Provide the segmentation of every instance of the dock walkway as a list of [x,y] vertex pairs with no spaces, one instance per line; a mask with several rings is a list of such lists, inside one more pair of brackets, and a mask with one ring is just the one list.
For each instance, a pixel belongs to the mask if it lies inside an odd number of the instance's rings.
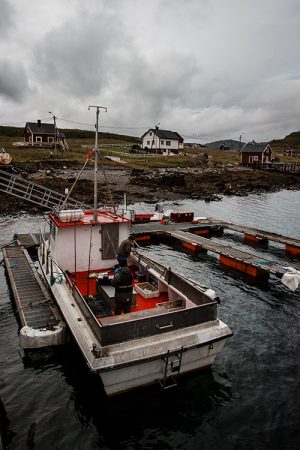
[[36,269],[26,250],[19,245],[3,247],[3,254],[8,276],[15,300],[18,314],[22,327],[27,326],[35,329],[48,328],[56,325],[60,322],[55,317],[54,313],[50,306],[51,298],[46,288],[40,279]]
[[283,267],[271,261],[263,259],[251,254],[229,246],[218,243],[206,238],[192,234],[192,233],[181,231],[173,231],[169,233],[172,237],[182,241],[185,247],[191,250],[198,251],[202,249],[208,251],[219,254],[221,263],[228,266],[254,276],[262,275],[264,272],[271,273],[277,276],[283,276],[286,271]]
[[213,220],[210,223],[221,226],[224,228],[241,233],[245,234],[247,236],[252,236],[258,240],[273,241],[285,245],[297,247],[300,249],[300,239],[292,238],[269,232],[241,225],[237,225],[229,222]]
[[281,277],[285,274],[286,269],[280,265],[276,263],[230,246],[215,242],[200,235],[211,235],[213,230],[222,230],[225,228],[245,234],[245,241],[258,242],[271,240],[285,245],[285,250],[289,253],[296,255],[300,255],[300,240],[280,235],[222,221],[213,219],[207,219],[196,223],[173,223],[171,222],[164,224],[157,222],[138,224],[132,225],[131,231],[137,240],[142,240],[149,235],[149,240],[151,235],[162,236],[168,236],[182,243],[183,247],[194,252],[203,251],[209,251],[220,255],[220,263],[234,269],[245,273],[255,277],[267,276],[271,274]]

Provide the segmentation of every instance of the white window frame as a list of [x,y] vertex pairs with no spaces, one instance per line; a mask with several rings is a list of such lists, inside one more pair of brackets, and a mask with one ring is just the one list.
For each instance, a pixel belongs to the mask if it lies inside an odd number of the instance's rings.
[[38,143],[42,143],[42,136],[36,136],[36,142]]
[[171,141],[169,140],[166,141],[166,146],[171,146]]
[[253,157],[253,161],[257,162],[259,159],[257,155]]

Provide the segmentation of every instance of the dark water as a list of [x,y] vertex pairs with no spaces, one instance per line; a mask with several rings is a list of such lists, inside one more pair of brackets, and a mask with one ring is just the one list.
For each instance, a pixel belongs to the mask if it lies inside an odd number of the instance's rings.
[[[72,344],[52,350],[34,351],[27,355],[18,346],[18,327],[12,306],[10,294],[2,265],[0,271],[0,419],[3,440],[10,449],[228,449],[300,449],[300,294],[289,291],[275,278],[271,278],[267,285],[257,286],[243,276],[221,269],[214,255],[196,258],[166,246],[159,246],[160,260],[169,262],[183,273],[212,287],[220,297],[219,318],[226,322],[234,332],[234,336],[228,340],[222,353],[216,359],[211,371],[195,374],[182,380],[178,388],[163,392],[156,386],[110,399],[106,398],[98,379],[89,373],[77,348]],[[197,201],[166,205],[166,209],[186,211],[193,210],[197,216],[210,216],[300,238],[300,192],[283,191],[279,193],[241,198],[235,197],[211,204]],[[0,218],[0,245],[10,240],[14,232],[37,231],[42,219],[24,216],[10,219]],[[271,260],[300,269],[300,262],[286,257],[281,246],[273,244],[267,249],[256,250],[245,246],[238,235],[231,233],[222,238],[223,242],[253,251]],[[153,246],[144,250],[151,254],[159,248]],[[142,205],[152,211],[154,206]]]

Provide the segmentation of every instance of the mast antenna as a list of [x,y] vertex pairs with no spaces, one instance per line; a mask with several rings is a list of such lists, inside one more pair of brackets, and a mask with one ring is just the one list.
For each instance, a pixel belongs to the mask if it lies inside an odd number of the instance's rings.
[[98,205],[97,196],[97,180],[98,160],[98,139],[99,115],[100,109],[104,109],[106,113],[107,111],[107,107],[100,106],[96,105],[90,105],[88,108],[89,111],[92,107],[96,109],[96,118],[95,133],[95,137],[94,158],[94,222],[97,222],[97,203]]

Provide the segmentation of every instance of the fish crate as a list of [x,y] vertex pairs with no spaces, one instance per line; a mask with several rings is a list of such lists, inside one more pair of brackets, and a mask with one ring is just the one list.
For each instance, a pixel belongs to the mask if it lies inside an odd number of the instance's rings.
[[141,283],[137,283],[134,285],[134,289],[135,289],[137,293],[139,293],[142,297],[147,298],[152,298],[159,297],[160,294],[158,289],[153,286],[149,283],[148,282],[145,282]]

